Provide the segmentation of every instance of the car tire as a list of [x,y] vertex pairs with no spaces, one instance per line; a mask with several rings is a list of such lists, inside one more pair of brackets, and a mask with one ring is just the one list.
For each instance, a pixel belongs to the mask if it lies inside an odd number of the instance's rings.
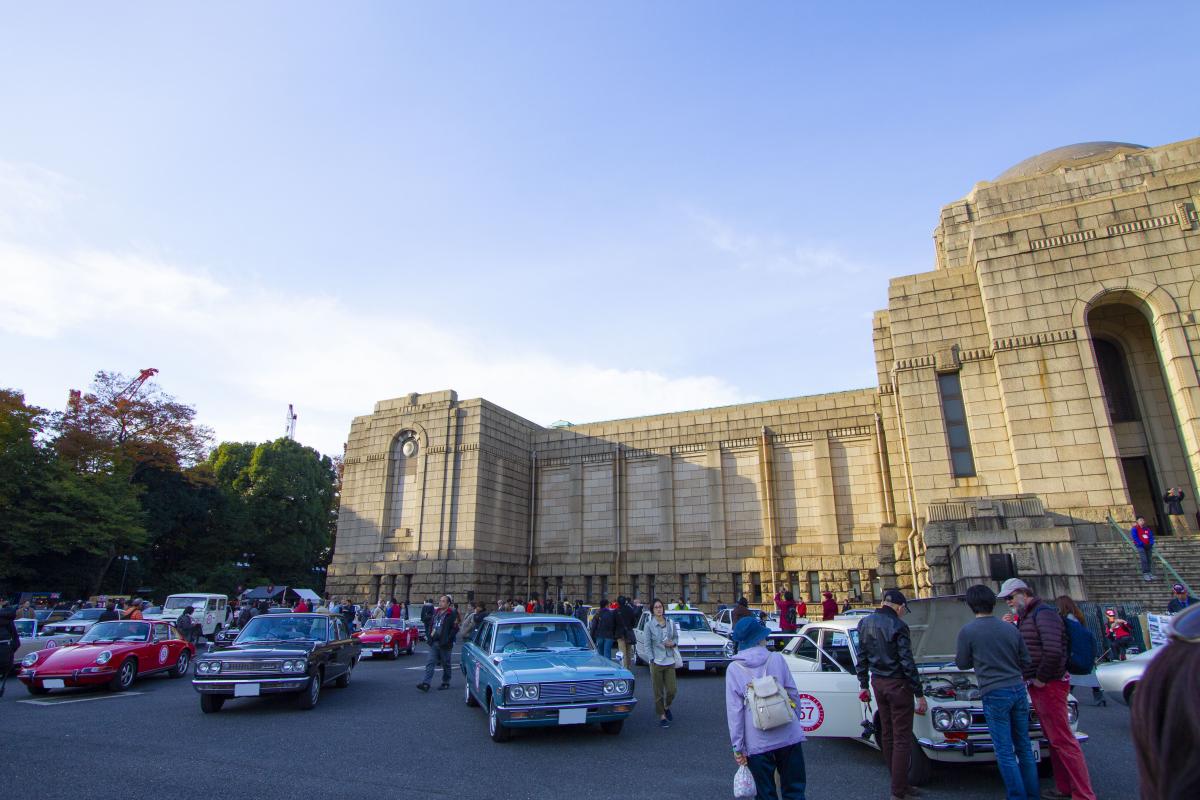
[[350,684],[354,665],[353,661],[346,671],[336,679],[335,684],[336,688],[347,688]]
[[310,677],[308,683],[301,692],[297,699],[297,707],[303,710],[310,710],[316,706],[320,698],[322,681],[322,673],[318,671]]
[[499,720],[494,698],[489,698],[488,705],[488,716],[489,734],[493,742],[502,743],[507,742],[511,737],[511,730],[503,725]]
[[928,784],[932,776],[933,763],[914,737],[912,744],[908,774],[908,785],[920,787]]
[[36,696],[43,696],[49,694],[49,689],[27,683],[26,688],[29,694]]
[[1133,699],[1137,686],[1137,682],[1135,681],[1124,688],[1122,695],[1126,705],[1130,707],[1132,706]]
[[619,735],[623,729],[624,719],[620,720],[608,721],[600,723],[601,730],[606,734],[611,735]]
[[200,697],[200,704],[202,712],[208,714],[219,712],[222,708],[226,699],[224,696],[212,694],[202,694]]
[[464,679],[465,695],[464,700],[467,707],[478,707],[479,703],[472,694],[469,681]]
[[391,660],[397,660],[399,657],[401,651],[398,643],[393,643],[390,655]]
[[175,679],[186,675],[190,662],[190,655],[188,650],[185,649],[181,651],[176,663],[167,673],[170,678]]
[[107,685],[108,690],[116,692],[124,691],[131,687],[137,676],[137,665],[135,659],[129,658],[122,663],[114,676]]

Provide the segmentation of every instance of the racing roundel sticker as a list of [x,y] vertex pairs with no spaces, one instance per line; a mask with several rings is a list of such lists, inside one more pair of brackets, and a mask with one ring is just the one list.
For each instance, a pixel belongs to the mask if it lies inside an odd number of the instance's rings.
[[818,699],[812,695],[801,693],[799,697],[799,703],[797,707],[797,717],[805,732],[812,732],[822,725],[824,717],[824,708]]
[[166,663],[169,654],[169,650],[167,646],[163,645],[160,649],[158,655],[158,659],[160,664]]
[[46,642],[46,649],[55,649],[58,645],[57,640],[51,639]]

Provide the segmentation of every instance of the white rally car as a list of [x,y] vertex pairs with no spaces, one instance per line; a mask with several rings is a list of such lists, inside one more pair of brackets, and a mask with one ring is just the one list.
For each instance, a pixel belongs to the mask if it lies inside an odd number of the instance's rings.
[[[666,616],[677,624],[680,632],[678,646],[683,662],[682,669],[693,671],[722,668],[728,664],[734,652],[733,643],[713,631],[706,616],[701,611],[666,611]],[[645,628],[652,616],[644,611],[635,630],[636,645],[635,650],[636,662],[644,664],[649,662]]]
[[[752,613],[770,630],[769,639],[771,649],[780,650],[795,637],[796,633],[786,633],[781,630],[777,612],[769,614],[767,612],[752,609]],[[715,632],[727,638],[731,637],[733,626],[732,618],[733,607],[727,607],[719,611],[712,626]],[[799,618],[797,622],[797,631],[809,621],[805,618]]]
[[[957,634],[974,616],[960,596],[908,601],[909,611],[904,620],[910,626],[913,651],[929,706],[927,714],[914,716],[913,730],[916,741],[910,764],[909,782],[914,786],[929,782],[933,761],[958,763],[995,762],[994,751],[983,713],[978,684],[973,670],[959,671],[954,664]],[[783,652],[801,695],[799,717],[809,737],[858,738],[877,748],[878,712],[873,700],[869,706],[859,701],[859,685],[856,673],[859,616],[807,624]],[[1049,770],[1048,744],[1031,707],[1030,733],[1035,760],[1039,761],[1039,771]],[[1068,695],[1068,716],[1077,739],[1085,742],[1089,737],[1077,731],[1078,705],[1073,697]]]

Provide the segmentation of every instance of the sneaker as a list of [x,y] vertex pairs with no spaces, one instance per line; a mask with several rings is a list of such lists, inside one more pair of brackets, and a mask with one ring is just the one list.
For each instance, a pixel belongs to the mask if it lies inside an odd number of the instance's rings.
[[670,721],[667,719],[661,719],[659,723],[659,728],[666,729],[670,727]]
[[668,708],[665,712],[666,721],[673,722],[673,716],[672,711]]
[[430,684],[423,682],[418,684],[416,688],[423,692],[427,692],[431,689]]
[[1071,800],[1072,795],[1059,792],[1056,788],[1050,788],[1043,791],[1041,795],[1042,800]]
[[450,688],[450,684],[448,683],[444,683],[439,686],[439,690],[446,690]]

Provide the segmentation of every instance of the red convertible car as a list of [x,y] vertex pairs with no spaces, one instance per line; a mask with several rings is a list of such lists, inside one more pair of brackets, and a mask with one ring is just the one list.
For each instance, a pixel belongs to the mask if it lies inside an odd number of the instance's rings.
[[110,621],[96,624],[76,643],[28,654],[21,662],[22,669],[18,677],[32,695],[43,695],[53,689],[103,685],[114,692],[128,689],[139,675],[165,671],[173,678],[184,676],[195,653],[195,647],[184,639],[176,629],[167,622],[149,621]]
[[369,653],[373,656],[386,655],[395,660],[401,653],[412,654],[418,639],[419,627],[404,620],[383,618],[368,620],[362,630],[352,634],[362,645],[363,656]]

